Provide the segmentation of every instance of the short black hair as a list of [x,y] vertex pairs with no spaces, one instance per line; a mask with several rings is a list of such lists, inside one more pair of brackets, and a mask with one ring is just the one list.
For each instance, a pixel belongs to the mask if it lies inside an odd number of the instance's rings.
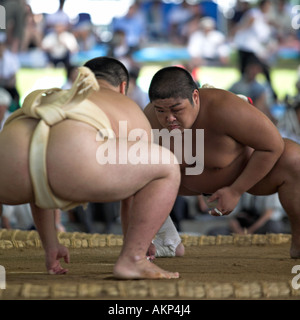
[[179,98],[184,99],[188,99],[191,103],[193,102],[192,97],[194,90],[199,88],[198,86],[189,72],[185,69],[181,67],[172,66],[170,67],[166,67],[161,69],[154,75],[150,84],[149,91],[149,98],[151,102],[158,99]]
[[126,93],[129,85],[129,74],[127,68],[118,60],[110,57],[102,56],[100,57],[94,58],[86,62],[84,66],[89,68],[95,75],[97,79],[102,79],[106,81],[115,87],[119,86],[122,82],[126,81]]

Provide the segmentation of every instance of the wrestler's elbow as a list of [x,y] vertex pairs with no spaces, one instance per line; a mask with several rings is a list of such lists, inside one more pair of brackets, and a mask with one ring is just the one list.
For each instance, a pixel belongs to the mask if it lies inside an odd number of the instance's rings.
[[275,158],[277,159],[283,154],[285,143],[284,145],[284,141],[281,136],[279,137],[273,141],[272,145],[272,149],[271,151]]
[[281,156],[284,150],[285,146],[284,140],[280,135],[280,139],[278,139],[278,148],[277,153],[278,151],[279,156]]

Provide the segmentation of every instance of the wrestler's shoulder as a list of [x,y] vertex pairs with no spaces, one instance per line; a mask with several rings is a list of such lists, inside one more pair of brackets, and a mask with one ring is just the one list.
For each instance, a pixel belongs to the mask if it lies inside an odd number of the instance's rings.
[[200,88],[199,91],[201,105],[208,105],[211,112],[215,109],[225,108],[229,107],[232,103],[234,98],[235,99],[236,99],[236,95],[229,91],[224,89],[218,88]]
[[229,91],[224,89],[211,86],[207,87],[208,86],[205,86],[198,89],[200,94],[201,95],[211,99],[214,99],[229,95],[230,95],[230,93]]

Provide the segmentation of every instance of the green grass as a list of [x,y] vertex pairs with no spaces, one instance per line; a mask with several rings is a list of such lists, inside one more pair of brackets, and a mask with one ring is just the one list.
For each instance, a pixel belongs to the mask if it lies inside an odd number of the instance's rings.
[[[64,70],[62,69],[44,68],[46,69],[21,69],[17,76],[17,86],[21,97],[21,101],[23,101],[24,97],[30,92],[37,89],[45,89],[55,87],[61,87],[66,80]],[[233,67],[226,68],[210,67],[204,67],[198,69],[198,78],[201,84],[208,83],[218,88],[227,89],[231,86],[231,84],[239,79],[239,73],[237,69]],[[274,88],[280,99],[284,98],[286,94],[293,95],[297,92],[295,86],[297,79],[297,72],[296,68],[282,68],[273,68],[271,75]],[[152,77],[156,71],[162,67],[162,65],[148,65],[142,68],[139,79],[139,83],[143,90],[147,91]],[[262,77],[260,81],[264,81]]]
[[[237,69],[233,68],[202,68],[204,69],[199,71],[200,80],[202,79],[201,83],[203,84],[207,82],[217,87],[224,89],[228,89],[233,83],[239,79],[240,75]],[[278,94],[279,99],[283,99],[286,94],[294,95],[296,93],[296,89],[295,85],[297,80],[297,71],[288,69],[274,69],[271,73],[271,77],[274,89]],[[262,82],[266,80],[261,76],[257,79]]]
[[44,69],[20,69],[17,75],[17,86],[22,102],[26,95],[34,90],[39,89],[48,89],[54,87],[60,87],[64,84],[65,80],[65,73],[63,69],[46,68]]

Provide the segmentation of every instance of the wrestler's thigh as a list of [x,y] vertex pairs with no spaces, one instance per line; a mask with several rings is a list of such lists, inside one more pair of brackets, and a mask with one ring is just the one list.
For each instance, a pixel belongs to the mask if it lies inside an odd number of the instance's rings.
[[264,195],[271,194],[277,192],[279,187],[285,182],[292,181],[298,173],[297,170],[300,171],[300,145],[293,141],[288,139],[284,139],[285,147],[283,152],[281,156],[269,173],[258,183],[254,187],[249,190],[249,193],[260,195]]
[[[108,141],[104,142],[96,141],[94,133],[88,133],[80,134],[75,133],[71,139],[64,139],[53,141],[49,143],[48,150],[47,163],[49,184],[56,195],[66,200],[98,202],[119,200],[134,194],[144,186],[154,179],[166,176],[177,165],[172,165],[155,163],[151,163],[151,146],[145,142],[140,142],[141,147],[137,157],[144,163],[134,163],[134,156],[132,156],[138,148],[135,142],[128,142],[120,147],[118,139],[110,141],[111,146],[108,145]],[[170,155],[169,151],[156,145],[154,152],[158,152],[164,156]],[[171,155],[171,163],[173,160],[173,155]],[[108,152],[112,155],[108,158]],[[121,164],[119,159],[122,159]]]

